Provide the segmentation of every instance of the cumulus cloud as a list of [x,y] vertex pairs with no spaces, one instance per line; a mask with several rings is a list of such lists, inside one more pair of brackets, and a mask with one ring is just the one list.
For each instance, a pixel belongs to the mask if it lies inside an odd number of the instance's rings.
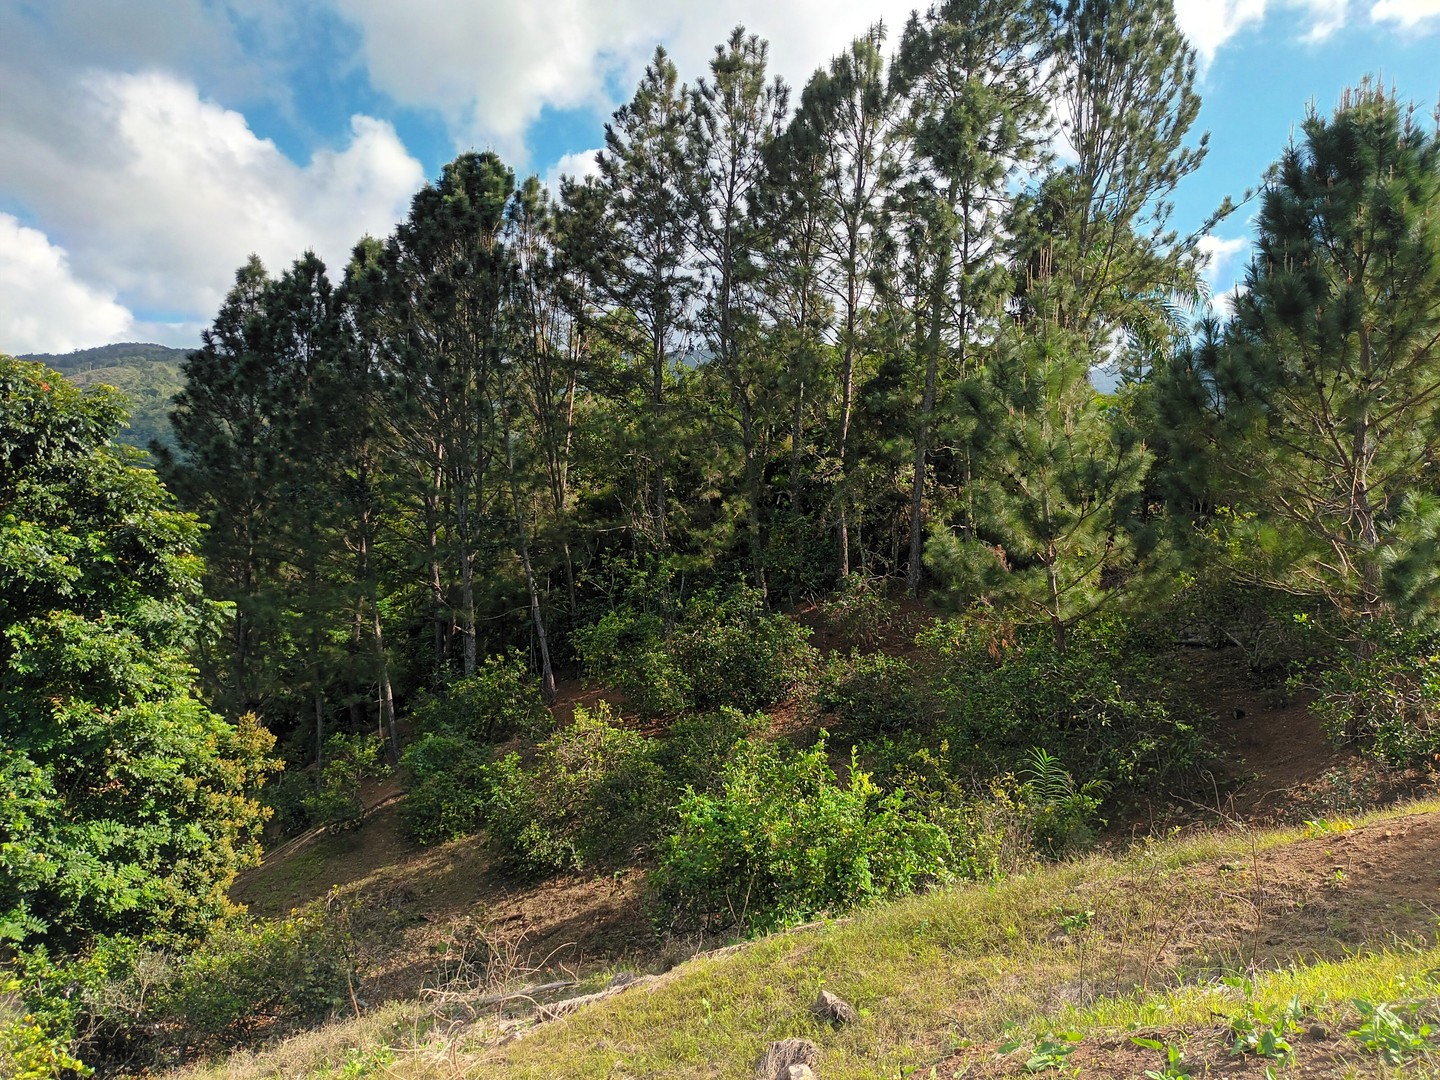
[[408,154],[390,124],[359,115],[352,120],[349,142],[339,149],[318,151],[303,165],[291,161],[271,141],[257,137],[239,113],[202,98],[193,85],[173,75],[154,71],[135,74],[91,73],[72,86],[57,127],[38,131],[29,123],[16,130],[0,117],[0,140],[25,149],[0,161],[0,185],[17,194],[38,220],[64,222],[63,243],[92,286],[113,293],[132,308],[190,313],[214,312],[237,267],[254,251],[276,272],[310,246],[333,267],[343,266],[352,243],[367,231],[382,236],[393,227],[424,178],[422,166]]
[[483,0],[458,6],[447,0],[414,0],[403,6],[388,0],[333,0],[338,10],[360,30],[362,52],[372,83],[404,104],[439,109],[452,126],[457,145],[489,145],[522,164],[526,163],[525,132],[545,109],[592,109],[603,116],[627,98],[657,45],[664,44],[686,81],[704,73],[714,46],[724,41],[738,22],[772,42],[772,68],[798,85],[876,19],[884,19],[896,37],[915,2],[904,0],[793,0],[784,4],[723,0],[708,4],[660,5],[634,0],[560,0],[542,5]]
[[1379,22],[1392,22],[1398,24],[1402,29],[1411,30],[1440,21],[1440,0],[1378,0],[1373,5],[1370,12],[1372,20]]
[[558,194],[562,177],[568,177],[581,182],[591,176],[599,176],[599,167],[595,157],[601,151],[597,148],[563,155],[547,170],[544,179],[545,185]]
[[1226,289],[1236,279],[1240,258],[1251,246],[1248,237],[1222,238],[1211,233],[1199,238],[1198,247],[1205,261],[1203,273],[1212,290]]
[[[1214,0],[1176,0],[1175,9],[1179,25],[1199,54],[1203,65],[1211,63],[1219,49],[1246,28],[1261,24],[1271,12],[1293,22],[1294,36],[1305,42],[1320,42],[1333,35],[1347,23],[1351,0]],[[1426,3],[1434,0],[1380,0],[1381,3]]]
[[36,352],[63,352],[124,337],[134,326],[133,315],[111,295],[75,280],[67,253],[38,230],[24,226],[14,216],[0,213],[0,351],[11,355]]

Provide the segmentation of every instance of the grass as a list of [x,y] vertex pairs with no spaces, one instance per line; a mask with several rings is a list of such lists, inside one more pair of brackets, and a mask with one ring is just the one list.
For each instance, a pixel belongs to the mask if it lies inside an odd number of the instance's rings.
[[[1297,997],[1314,1020],[1340,1034],[1358,1021],[1352,998],[1377,1003],[1438,995],[1426,972],[1440,971],[1433,912],[1412,902],[1381,904],[1357,885],[1334,882],[1328,845],[1407,815],[1440,812],[1440,804],[1426,802],[1377,814],[1343,825],[1219,833],[1142,845],[1118,858],[1099,855],[992,883],[944,889],[682,964],[653,985],[616,996],[501,1046],[486,1046],[484,1021],[460,1031],[438,1026],[415,1006],[400,1006],[303,1037],[308,1042],[188,1075],[243,1080],[274,1076],[735,1077],[749,1078],[769,1041],[795,1036],[815,1040],[826,1079],[950,1075],[962,1061],[980,1063],[981,1075],[1024,1075],[1025,1051],[997,1063],[995,1047],[1006,1040],[1028,1046],[1064,1030],[1127,1045],[1130,1034],[1220,1044],[1230,1019],[1245,1010],[1274,1011]],[[808,1011],[822,987],[860,1008],[861,1022],[837,1029],[821,1026]],[[1355,1041],[1336,1038],[1326,1049],[1357,1076],[1380,1075]],[[1221,980],[1246,979],[1248,993]]]

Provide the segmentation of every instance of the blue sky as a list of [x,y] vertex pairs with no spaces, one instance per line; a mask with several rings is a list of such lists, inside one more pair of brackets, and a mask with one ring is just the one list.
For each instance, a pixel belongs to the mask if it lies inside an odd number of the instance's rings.
[[[386,235],[405,211],[414,190],[460,150],[493,147],[518,168],[547,177],[587,169],[607,117],[628,95],[656,44],[666,44],[689,82],[702,73],[711,50],[738,21],[771,40],[773,68],[795,85],[878,18],[897,32],[915,0],[530,0],[70,0],[0,0],[0,352],[61,351],[127,339],[191,346],[212,318],[237,268],[253,250],[276,272],[309,246],[337,268],[361,234]],[[1211,131],[1211,156],[1178,194],[1174,224],[1193,231],[1221,199],[1256,185],[1313,103],[1327,113],[1346,86],[1375,73],[1428,116],[1440,90],[1440,0],[1178,0],[1177,17],[1202,59],[1200,127]],[[1216,293],[1228,291],[1246,260],[1250,205],[1206,238]]]

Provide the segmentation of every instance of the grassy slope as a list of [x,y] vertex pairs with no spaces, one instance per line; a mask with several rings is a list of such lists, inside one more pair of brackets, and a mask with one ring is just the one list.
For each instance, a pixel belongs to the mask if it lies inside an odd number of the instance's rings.
[[[1228,1020],[1248,1008],[1240,990],[1220,983],[1223,974],[1254,977],[1253,1005],[1272,1012],[1297,993],[1328,1038],[1295,1037],[1297,1067],[1302,1075],[1379,1075],[1374,1058],[1337,1033],[1355,1025],[1351,997],[1393,1001],[1414,994],[1405,983],[1440,967],[1432,905],[1440,878],[1440,804],[1420,804],[1369,819],[1355,828],[1233,832],[1144,845],[1119,858],[1096,856],[994,884],[942,890],[683,964],[651,986],[628,991],[503,1045],[486,1043],[498,1030],[483,1018],[462,1028],[438,1026],[413,1004],[307,1036],[286,1048],[194,1074],[230,1078],[270,1076],[749,1077],[768,1042],[793,1035],[819,1043],[821,1077],[1025,1075],[1026,1056],[1045,1034],[1069,1029],[1084,1034],[1069,1065],[1082,1076],[1137,1076],[1160,1065],[1160,1055],[1129,1043],[1136,1031],[1182,1046],[1198,1077],[1212,1064],[1226,1075],[1264,1075],[1265,1061],[1228,1059]],[[823,986],[862,1009],[860,1023],[833,1031],[810,1017],[809,1007]],[[996,1052],[1006,1038],[1020,1038],[1022,1048],[1004,1057]],[[1424,1063],[1407,1075],[1431,1075]]]

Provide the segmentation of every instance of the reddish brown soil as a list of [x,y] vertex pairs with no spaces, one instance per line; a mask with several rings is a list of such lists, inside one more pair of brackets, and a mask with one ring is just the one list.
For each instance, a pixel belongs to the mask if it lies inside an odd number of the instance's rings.
[[[455,976],[455,956],[502,953],[512,967],[575,971],[657,965],[663,950],[643,909],[644,872],[629,870],[599,877],[568,876],[537,883],[516,880],[496,866],[479,837],[417,850],[404,834],[397,815],[400,788],[392,782],[366,791],[371,810],[359,829],[344,834],[307,836],[270,852],[262,866],[241,877],[232,894],[258,915],[275,916],[326,897],[349,911],[365,964],[364,996],[372,1002],[411,995]],[[1217,720],[1223,761],[1205,786],[1111,827],[1113,836],[1128,837],[1180,819],[1194,822],[1303,820],[1360,803],[1378,803],[1416,788],[1416,779],[1385,775],[1329,748],[1303,701],[1282,701],[1250,679],[1237,650],[1184,649],[1176,657],[1177,676]],[[1390,834],[1361,831],[1317,843],[1284,850],[1273,861],[1277,880],[1332,886],[1298,915],[1291,913],[1275,934],[1313,942],[1332,918],[1361,919],[1364,903],[1412,902],[1427,914],[1440,901],[1434,867],[1440,866],[1440,825],[1423,818]],[[914,654],[913,638],[936,614],[923,604],[902,600],[895,616],[876,638],[858,642],[813,606],[795,612],[822,653],[879,647],[895,654]],[[572,678],[561,684],[554,712],[562,724],[604,699],[620,706],[619,695]],[[775,710],[774,738],[801,735],[815,722],[813,712],[793,704]],[[1154,1067],[1154,1055],[1118,1044],[1108,1050],[1115,1070],[1094,1075],[1132,1075],[1131,1060]],[[1334,888],[1336,866],[1343,870],[1345,886]]]

